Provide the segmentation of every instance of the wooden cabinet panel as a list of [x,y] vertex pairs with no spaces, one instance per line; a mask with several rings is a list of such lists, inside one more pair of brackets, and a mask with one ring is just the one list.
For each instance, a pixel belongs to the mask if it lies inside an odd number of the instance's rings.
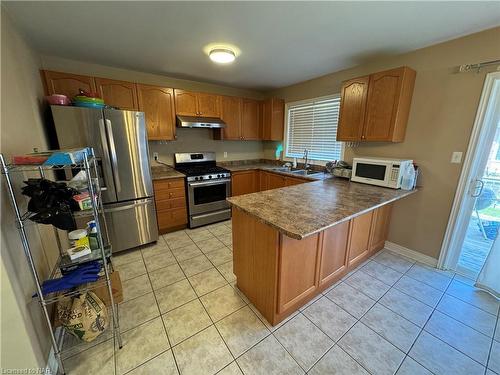
[[221,99],[221,116],[222,120],[226,123],[226,127],[222,131],[223,139],[230,140],[239,140],[241,137],[241,113],[242,99],[238,97],[222,96]]
[[407,67],[399,68],[377,73],[371,75],[368,91],[364,137],[367,141],[399,141],[403,140],[410,107],[415,77],[415,72]]
[[202,93],[197,93],[198,109],[198,115],[204,117],[220,117],[220,98],[218,95]]
[[259,106],[259,102],[255,100],[243,98],[242,101],[242,120],[241,118],[242,139],[247,140],[259,140],[260,138]]
[[138,110],[136,84],[131,82],[113,80],[104,78],[95,78],[97,91],[106,104],[124,110]]
[[269,173],[268,173],[264,171],[259,171],[259,191],[264,191],[269,189],[269,180],[268,182],[269,177]]
[[148,138],[151,140],[173,140],[175,137],[175,114],[173,93],[173,89],[147,85],[138,84],[137,89],[139,110],[144,112],[145,116]]
[[93,77],[60,72],[42,70],[41,72],[44,79],[44,86],[47,95],[57,94],[66,95],[71,99],[78,94],[80,89],[90,92],[96,92],[95,82]]
[[173,179],[157,180],[153,181],[153,186],[155,194],[155,200],[159,232],[162,234],[179,229],[186,226],[188,220],[187,217],[187,207],[185,193],[184,179],[181,178],[177,179]]
[[197,102],[197,97],[196,93],[182,90],[174,89],[175,97],[175,111],[177,115],[196,116],[198,115]]
[[298,178],[290,177],[287,176],[285,179],[285,184],[286,186],[290,186],[304,183],[309,182],[311,181],[303,179]]
[[318,273],[319,233],[301,240],[297,240],[281,235],[278,284],[278,313],[282,313],[298,304],[315,292],[318,286]]
[[286,185],[286,177],[282,175],[273,173],[268,173],[268,190],[285,187]]
[[338,277],[347,270],[348,260],[347,248],[348,244],[349,228],[349,222],[345,222],[339,224],[324,231],[321,248],[321,252],[319,276],[319,286],[335,281],[333,280]]
[[231,175],[232,192],[232,196],[235,196],[252,193],[258,191],[258,171],[254,170],[247,171],[235,172]]
[[284,101],[281,99],[275,98],[271,98],[262,102],[261,108],[262,116],[262,139],[265,140],[282,141],[284,133]]
[[369,249],[370,231],[373,213],[373,211],[370,211],[351,220],[349,239],[349,268],[354,267],[366,258],[369,254]]
[[374,210],[371,228],[370,241],[369,250],[371,254],[383,248],[385,244],[387,237],[389,228],[392,209],[392,204],[388,204]]
[[369,76],[364,76],[347,81],[343,83],[341,93],[341,103],[337,137],[337,141],[355,141],[359,140],[363,137],[362,132],[363,134],[366,105],[369,80]]

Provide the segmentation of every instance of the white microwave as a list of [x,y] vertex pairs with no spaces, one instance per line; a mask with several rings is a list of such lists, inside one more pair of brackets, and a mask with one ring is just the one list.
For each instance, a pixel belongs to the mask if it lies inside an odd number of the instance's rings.
[[409,165],[413,164],[413,160],[401,159],[391,159],[383,158],[368,157],[364,158],[353,158],[353,164],[351,181],[359,182],[369,184],[396,189],[400,189],[403,173]]

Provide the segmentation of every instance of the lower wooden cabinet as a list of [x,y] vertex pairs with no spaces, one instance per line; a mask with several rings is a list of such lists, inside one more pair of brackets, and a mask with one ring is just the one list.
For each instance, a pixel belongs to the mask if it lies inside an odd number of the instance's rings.
[[321,286],[329,283],[337,279],[342,274],[346,272],[348,265],[348,254],[347,250],[348,246],[349,232],[350,222],[344,222],[325,230],[323,233],[319,271],[319,285]]
[[245,171],[233,172],[231,176],[231,184],[232,196],[236,196],[241,195],[252,193],[259,191],[259,171],[255,170],[249,170]]
[[362,261],[368,256],[369,252],[370,230],[372,222],[373,210],[367,213],[351,219],[349,249],[348,248],[349,256],[349,260],[348,264],[350,268],[354,267]]
[[177,179],[154,180],[153,183],[154,188],[158,227],[160,234],[177,230],[186,227],[188,221],[187,216],[187,211],[184,179],[181,178]]
[[268,190],[310,182],[309,180],[296,177],[286,176],[281,174],[259,170],[250,170],[246,171],[232,172],[232,196],[236,196],[256,192]]
[[383,247],[389,223],[391,208],[389,204],[300,240],[292,239],[238,209],[233,208],[233,252],[234,272],[237,278],[237,285],[268,321],[273,325],[278,323],[340,279],[351,269]]

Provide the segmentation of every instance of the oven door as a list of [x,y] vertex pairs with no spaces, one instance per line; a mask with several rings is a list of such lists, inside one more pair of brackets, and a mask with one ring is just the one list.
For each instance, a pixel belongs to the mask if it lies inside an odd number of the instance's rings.
[[221,180],[188,182],[188,202],[190,215],[203,213],[225,209],[229,207],[229,203],[225,200],[230,196],[230,179],[221,179]]
[[351,181],[360,182],[374,185],[383,186],[388,186],[389,182],[389,175],[391,170],[392,164],[381,162],[358,160],[353,163],[353,169],[352,174]]

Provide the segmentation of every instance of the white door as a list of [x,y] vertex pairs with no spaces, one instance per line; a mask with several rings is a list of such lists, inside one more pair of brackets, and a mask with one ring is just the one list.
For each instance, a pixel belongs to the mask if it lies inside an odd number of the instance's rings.
[[481,269],[496,237],[500,226],[500,73],[489,73],[486,79],[480,104],[469,146],[447,231],[439,263],[440,268],[455,270],[459,273],[475,278]]

